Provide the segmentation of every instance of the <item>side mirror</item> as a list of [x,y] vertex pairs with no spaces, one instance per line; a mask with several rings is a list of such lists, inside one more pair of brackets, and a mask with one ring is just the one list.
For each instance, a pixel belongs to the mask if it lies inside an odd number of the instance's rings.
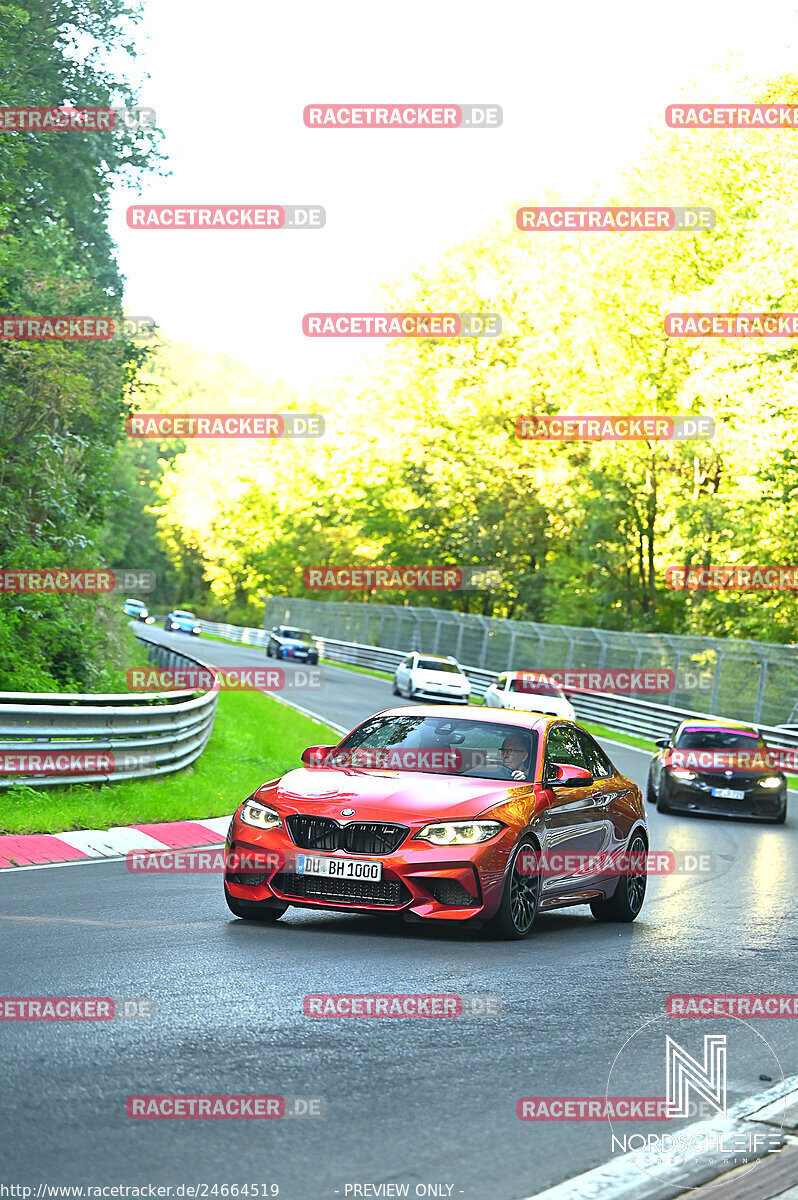
[[308,747],[304,750],[301,756],[302,763],[310,767],[320,767],[329,753],[335,746],[327,745],[316,745]]
[[553,788],[563,786],[587,786],[593,782],[593,776],[588,770],[569,764],[557,764],[554,776],[547,780],[546,786]]
[[658,747],[664,749],[668,749],[671,745],[670,738],[666,737],[663,738],[655,739],[654,744]]

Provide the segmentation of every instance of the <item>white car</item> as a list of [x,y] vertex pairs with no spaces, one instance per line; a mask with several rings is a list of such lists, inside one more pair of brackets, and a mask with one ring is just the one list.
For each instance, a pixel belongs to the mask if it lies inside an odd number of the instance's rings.
[[461,667],[453,657],[444,658],[411,652],[395,668],[393,693],[411,698],[424,698],[456,701],[468,704],[471,686]]
[[506,672],[498,676],[497,680],[487,688],[484,697],[484,705],[489,707],[539,712],[559,716],[572,721],[576,719],[575,710],[558,684],[545,676],[544,672],[523,671],[519,672]]

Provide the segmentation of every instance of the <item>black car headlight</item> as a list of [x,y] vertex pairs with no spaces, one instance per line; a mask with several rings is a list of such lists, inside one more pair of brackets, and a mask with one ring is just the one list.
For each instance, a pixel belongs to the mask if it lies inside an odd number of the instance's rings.
[[758,781],[758,786],[767,789],[775,789],[781,787],[784,780],[779,776],[776,775],[764,777]]

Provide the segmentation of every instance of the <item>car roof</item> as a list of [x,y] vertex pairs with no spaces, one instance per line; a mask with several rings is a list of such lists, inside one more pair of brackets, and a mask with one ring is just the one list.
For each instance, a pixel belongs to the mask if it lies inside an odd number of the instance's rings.
[[759,731],[754,727],[750,725],[736,722],[732,720],[718,719],[684,719],[679,726],[677,732],[681,732],[688,729],[737,732],[748,734],[753,737],[759,737]]
[[380,711],[379,716],[406,716],[410,715],[443,717],[448,716],[466,717],[472,720],[529,728],[533,727],[541,731],[552,724],[560,722],[562,718],[548,714],[540,714],[518,710],[500,709],[485,709],[467,705],[431,705],[397,706]]
[[136,604],[145,607],[145,602],[134,598],[126,598],[125,601],[126,604]]

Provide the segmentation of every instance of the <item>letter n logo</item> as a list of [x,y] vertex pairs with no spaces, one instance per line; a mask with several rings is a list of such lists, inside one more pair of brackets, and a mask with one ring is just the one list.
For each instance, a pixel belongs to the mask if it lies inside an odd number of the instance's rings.
[[726,1116],[726,1035],[704,1035],[704,1060],[703,1065],[686,1052],[675,1040],[666,1035],[667,1118],[689,1117],[688,1096],[690,1089],[707,1102],[722,1116]]

